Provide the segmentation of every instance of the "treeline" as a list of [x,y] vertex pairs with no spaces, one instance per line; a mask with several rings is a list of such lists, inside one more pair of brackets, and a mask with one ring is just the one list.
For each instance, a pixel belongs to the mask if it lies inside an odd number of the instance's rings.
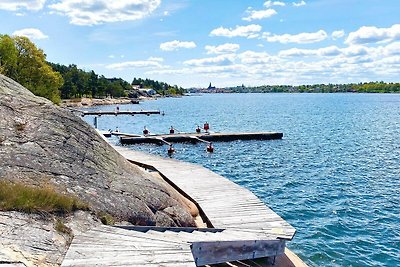
[[176,85],[172,86],[164,82],[155,81],[150,79],[134,78],[132,82],[132,85],[137,85],[141,87],[142,88],[151,88],[155,90],[158,94],[163,95],[182,95],[185,93],[185,89]]
[[288,93],[330,93],[347,92],[370,93],[400,93],[400,83],[386,83],[382,81],[380,82],[356,83],[346,84],[326,84],[304,85],[297,86],[283,85],[267,85],[252,87],[241,86],[226,88],[226,90],[231,92],[238,93],[277,93],[281,92]]
[[[46,61],[46,56],[43,50],[37,48],[28,38],[19,36],[0,35],[0,73],[16,81],[31,91],[36,95],[44,97],[49,99],[55,103],[59,103],[62,97],[64,99],[86,97],[100,98],[108,96],[115,97],[127,96],[132,87],[130,83],[120,78],[107,78],[92,71],[85,71],[72,64],[67,66]],[[183,94],[183,88],[148,79],[135,78],[132,84],[139,85],[144,88],[153,88],[158,93],[162,95],[175,95]]]
[[68,66],[47,62],[53,69],[55,71],[61,74],[64,82],[60,89],[60,94],[63,99],[86,97],[100,98],[108,96],[115,97],[119,97],[126,96],[128,91],[132,88],[130,84],[121,78],[111,78],[113,79],[106,78],[102,75],[98,75],[93,71],[85,71],[72,64]]

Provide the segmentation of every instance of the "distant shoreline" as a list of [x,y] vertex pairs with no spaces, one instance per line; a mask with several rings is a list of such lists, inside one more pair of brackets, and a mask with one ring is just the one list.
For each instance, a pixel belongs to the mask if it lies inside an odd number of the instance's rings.
[[142,101],[149,100],[155,100],[158,98],[146,97],[141,97],[137,99],[133,99],[126,97],[122,97],[118,98],[87,98],[67,99],[63,99],[60,104],[61,107],[89,107],[103,105],[115,105],[132,104],[132,100]]

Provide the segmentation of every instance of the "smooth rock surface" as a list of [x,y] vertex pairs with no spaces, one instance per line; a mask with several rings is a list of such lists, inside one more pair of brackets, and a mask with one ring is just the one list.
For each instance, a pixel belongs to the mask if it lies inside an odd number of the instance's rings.
[[16,181],[35,186],[52,185],[58,192],[67,192],[88,203],[95,212],[106,212],[119,219],[138,225],[181,226],[195,226],[193,218],[176,197],[161,181],[128,162],[103,140],[92,127],[66,109],[59,108],[46,99],[35,96],[26,89],[12,80],[0,75],[0,179]]

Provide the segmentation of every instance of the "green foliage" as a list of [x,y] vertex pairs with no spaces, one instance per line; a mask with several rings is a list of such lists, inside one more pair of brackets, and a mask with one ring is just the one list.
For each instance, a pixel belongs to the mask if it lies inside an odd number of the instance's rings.
[[272,93],[276,92],[297,93],[328,93],[347,92],[370,93],[400,93],[400,83],[368,82],[370,83],[346,84],[326,84],[304,85],[295,86],[283,85],[266,85],[254,87],[246,87],[242,85],[237,87],[227,88],[230,92],[239,93]]
[[109,214],[105,212],[99,212],[97,215],[97,216],[104,225],[113,225],[115,223],[115,219]]
[[87,97],[100,98],[108,96],[117,97],[122,97],[127,95],[126,90],[130,90],[131,88],[130,84],[122,79],[118,78],[107,79],[103,76],[100,76],[93,71],[88,72],[80,69],[74,64],[67,66],[59,64],[49,63],[55,71],[60,72],[64,80],[64,84],[61,88],[61,95],[63,99]]
[[69,213],[78,210],[88,210],[89,206],[74,197],[58,193],[51,187],[47,186],[39,188],[18,183],[13,183],[6,181],[0,181],[0,211],[9,211],[13,210],[22,212],[33,213],[41,212],[58,213]]
[[0,72],[5,75],[13,79],[31,91],[36,95],[47,98],[56,103],[60,103],[60,96],[59,89],[63,83],[63,80],[60,74],[52,70],[52,69],[46,62],[46,57],[43,51],[35,46],[28,38],[19,36],[11,37],[7,35],[0,35]]
[[166,83],[152,80],[150,79],[134,78],[132,82],[132,85],[138,85],[142,88],[151,88],[155,90],[158,94],[163,95],[183,95],[185,91],[182,87],[178,87],[177,85],[172,86]]

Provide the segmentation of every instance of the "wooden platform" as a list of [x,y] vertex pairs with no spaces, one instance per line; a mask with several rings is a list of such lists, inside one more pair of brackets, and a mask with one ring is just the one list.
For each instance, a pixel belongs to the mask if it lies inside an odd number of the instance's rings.
[[114,116],[121,115],[147,115],[156,114],[160,114],[162,113],[158,110],[150,110],[132,111],[125,111],[127,110],[121,111],[122,110],[118,111],[113,110],[111,111],[79,111],[81,112],[81,116],[92,115],[100,116],[105,115],[116,115]]
[[285,243],[293,238],[296,230],[269,208],[248,190],[201,166],[130,150],[124,147],[114,146],[117,151],[130,161],[146,168],[158,171],[162,177],[197,205],[203,218],[207,222],[208,228],[203,229],[189,228],[169,228],[124,226],[118,227],[104,226],[98,227],[80,235],[75,236],[64,260],[62,266],[200,266],[231,261],[280,256],[284,253]]
[[240,140],[263,140],[282,139],[284,133],[268,132],[256,132],[254,133],[184,133],[174,134],[138,136],[129,136],[120,134],[120,142],[123,144],[131,144],[150,143],[161,144],[166,143],[189,142],[195,143],[200,142],[221,142]]

